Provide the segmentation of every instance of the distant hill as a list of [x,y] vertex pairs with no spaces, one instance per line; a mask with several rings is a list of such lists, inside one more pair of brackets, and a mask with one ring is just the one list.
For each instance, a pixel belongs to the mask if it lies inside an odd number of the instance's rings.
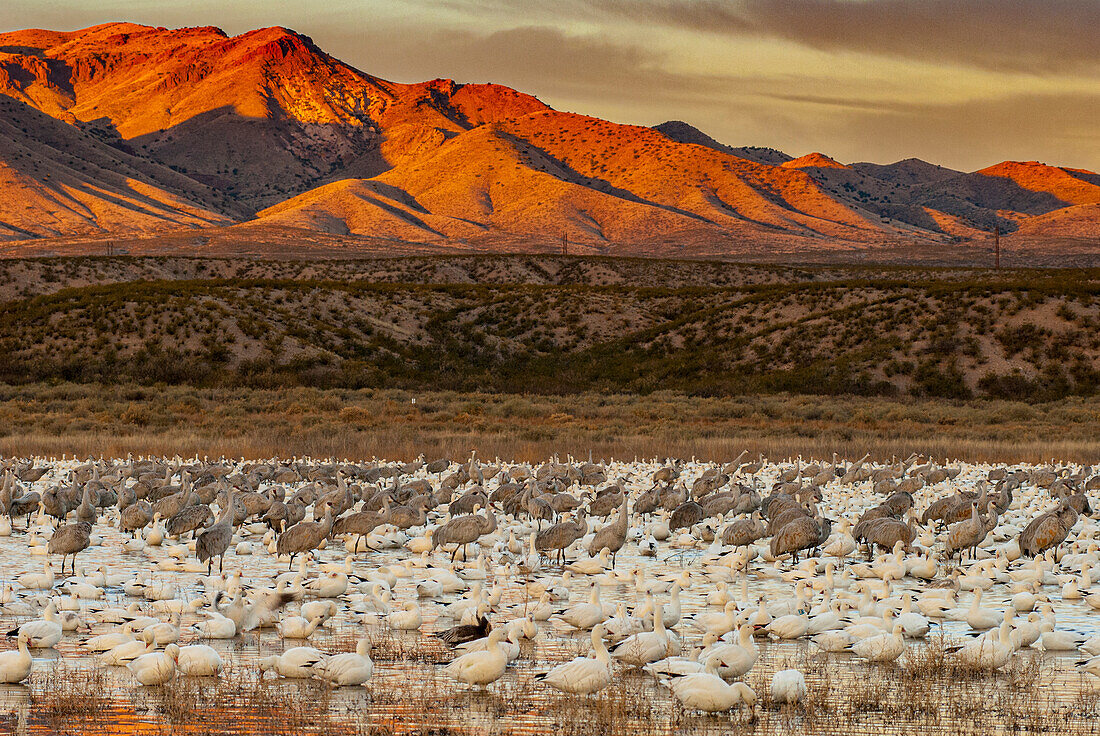
[[[29,30],[0,34],[0,240],[55,239],[56,249],[87,249],[88,238],[129,238],[200,229],[218,241],[235,222],[243,239],[250,233],[314,233],[327,244],[342,239],[352,254],[370,238],[444,250],[539,251],[564,241],[576,252],[705,257],[810,255],[982,242],[996,227],[1003,233],[1027,232],[1019,247],[1044,249],[1043,228],[1086,249],[1095,225],[1093,209],[1046,217],[1062,210],[1100,203],[1100,175],[1088,171],[1009,161],[968,174],[910,158],[893,164],[842,163],[818,151],[796,158],[770,148],[727,146],[681,120],[646,128],[556,111],[533,96],[500,85],[465,84],[443,79],[403,85],[372,76],[326,54],[309,37],[279,26],[231,36],[214,27],[172,29],[116,22],[72,32]],[[171,253],[178,237],[158,246]]]

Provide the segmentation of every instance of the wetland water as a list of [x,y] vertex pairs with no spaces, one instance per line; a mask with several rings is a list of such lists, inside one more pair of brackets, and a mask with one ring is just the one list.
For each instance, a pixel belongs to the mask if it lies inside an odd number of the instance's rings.
[[[647,601],[642,585],[681,582],[679,632],[687,655],[703,637],[685,621],[703,610],[722,612],[706,600],[723,581],[746,616],[760,605],[783,608],[795,599],[789,559],[776,564],[759,555],[744,568],[708,539],[707,529],[679,530],[656,544],[655,554],[643,554],[643,544],[668,517],[631,518],[631,537],[618,555],[614,572],[563,578],[563,568],[543,562],[536,572],[520,572],[508,547],[511,535],[523,545],[532,522],[497,515],[499,525],[456,570],[495,600],[489,618],[499,627],[537,609],[539,587],[558,588],[553,617],[537,623],[537,636],[523,641],[520,655],[485,693],[448,679],[442,669],[456,655],[428,633],[454,625],[458,619],[447,607],[471,595],[469,590],[428,598],[418,596],[417,584],[428,577],[428,563],[445,568],[450,555],[439,549],[426,559],[402,546],[422,528],[399,532],[382,526],[367,542],[380,551],[357,552],[350,563],[351,586],[334,600],[336,611],[307,641],[283,640],[274,628],[255,629],[228,640],[205,640],[190,628],[206,617],[184,606],[179,644],[204,642],[218,650],[226,665],[221,678],[179,678],[165,687],[140,687],[126,667],[105,666],[81,644],[91,636],[116,630],[119,625],[97,621],[98,612],[137,604],[142,614],[170,620],[169,608],[214,595],[202,572],[180,569],[196,563],[193,552],[171,539],[141,548],[117,529],[117,512],[106,508],[94,528],[92,545],[77,557],[78,573],[102,572],[110,578],[99,601],[68,597],[59,571],[52,591],[21,591],[17,577],[42,569],[50,529],[37,521],[0,539],[0,576],[13,590],[0,614],[4,631],[38,617],[48,598],[91,623],[90,629],[67,633],[53,649],[33,649],[34,669],[27,684],[0,686],[0,730],[21,733],[85,732],[122,733],[404,732],[527,733],[619,733],[828,732],[842,723],[852,732],[898,732],[899,723],[921,724],[929,733],[997,732],[1016,723],[1061,721],[1069,733],[1096,729],[1094,681],[1073,666],[1084,652],[1043,652],[1040,645],[1017,653],[1009,672],[947,682],[941,674],[923,678],[907,674],[923,654],[973,632],[964,618],[974,593],[960,591],[954,615],[932,625],[926,641],[912,641],[898,664],[868,665],[847,652],[823,653],[806,639],[774,641],[758,636],[759,660],[743,678],[764,701],[756,707],[708,717],[683,711],[653,677],[617,665],[613,685],[593,697],[566,696],[534,681],[534,675],[590,650],[587,631],[575,631],[556,614],[587,600],[594,581],[601,581],[601,602],[613,609],[622,601],[629,611]],[[334,688],[309,680],[287,680],[260,673],[258,660],[307,643],[326,653],[351,650],[362,635],[373,641],[374,676],[365,686]],[[1100,614],[1083,601],[1063,598],[1063,587],[1096,553],[1094,520],[1082,516],[1070,536],[1061,565],[1046,571],[1033,590],[1054,614],[1057,629],[1087,639],[1100,633]],[[266,550],[267,526],[251,521],[238,529],[224,561],[225,572],[240,571],[243,583],[258,588],[272,585],[289,564]],[[1051,504],[1047,493],[1024,485],[981,550],[979,562],[994,560],[1026,521]],[[822,554],[814,580],[829,560],[836,565],[834,598],[849,597],[857,610],[863,586],[887,598],[878,577],[859,578],[865,558],[857,551],[841,559]],[[835,482],[824,487],[821,508],[830,518],[851,520],[882,500],[865,483],[843,488]],[[1002,612],[1027,581],[1030,560],[1019,560],[991,573],[981,607]],[[768,707],[767,694],[772,673],[789,667],[803,671],[811,694],[801,707]],[[978,488],[991,467],[963,464],[957,477],[914,493],[917,510],[954,490]],[[607,478],[621,480],[633,499],[649,488],[657,463],[608,463]],[[346,544],[331,538],[308,565],[309,575],[348,571]],[[414,600],[424,616],[420,632],[391,631],[385,616]],[[54,462],[48,475],[23,489],[42,491],[57,484],[78,462]],[[927,583],[908,576],[891,582],[889,596],[921,595]],[[755,485],[768,489],[784,467],[771,465],[756,472]],[[680,476],[688,488],[707,466],[686,464]],[[943,542],[928,532],[920,541],[940,555]],[[307,594],[282,612],[290,616],[315,596]],[[149,594],[125,592],[140,575]],[[428,527],[442,522],[444,507],[428,516]],[[421,470],[404,479],[439,480]],[[670,604],[669,591],[654,593],[657,601]],[[305,480],[281,484],[291,493]],[[643,569],[644,581],[626,574]],[[569,560],[588,557],[573,549]],[[603,522],[591,518],[589,533]]]

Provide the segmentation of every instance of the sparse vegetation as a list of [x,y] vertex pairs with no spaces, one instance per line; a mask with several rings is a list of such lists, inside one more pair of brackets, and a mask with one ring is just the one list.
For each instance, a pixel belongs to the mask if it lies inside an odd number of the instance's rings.
[[1092,271],[998,273],[899,269],[817,269],[521,256],[326,263],[189,262],[184,259],[60,259],[50,262],[4,262],[8,284],[33,283],[35,292],[0,304],[0,378],[13,384],[41,380],[265,388],[283,386],[473,390],[551,394],[609,390],[645,394],[664,389],[713,396],[770,393],[905,396],[963,399],[978,397],[1043,401],[1094,394],[1100,385],[1100,338],[1092,327],[1100,320],[1100,276]]
[[172,453],[255,458],[294,455],[405,458],[464,455],[476,447],[481,455],[536,461],[555,453],[617,458],[680,456],[720,460],[746,450],[778,458],[796,455],[828,457],[834,450],[850,457],[868,451],[879,460],[915,452],[980,461],[1040,461],[1054,457],[1090,463],[1100,450],[1095,428],[1100,416],[1100,399],[1071,398],[1051,403],[863,397],[760,396],[696,397],[664,390],[642,397],[627,394],[527,395],[384,389],[228,389],[126,385],[38,384],[0,388],[0,455],[73,453],[79,456]]

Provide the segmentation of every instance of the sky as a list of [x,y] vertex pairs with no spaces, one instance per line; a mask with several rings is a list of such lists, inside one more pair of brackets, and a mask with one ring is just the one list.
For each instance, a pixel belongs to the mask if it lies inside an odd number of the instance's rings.
[[36,27],[71,30],[109,21],[128,21],[168,27],[215,25],[232,34],[278,24],[309,35],[325,51],[370,74],[404,83],[447,76],[461,82],[496,82],[530,93],[556,108],[632,124],[653,125],[672,119],[687,121],[725,144],[775,147],[796,156],[819,150],[841,161],[889,162],[913,156],[962,170],[974,170],[1005,160],[1028,160],[1100,170],[1100,0],[404,0],[50,0],[4,0],[0,5],[0,30]]

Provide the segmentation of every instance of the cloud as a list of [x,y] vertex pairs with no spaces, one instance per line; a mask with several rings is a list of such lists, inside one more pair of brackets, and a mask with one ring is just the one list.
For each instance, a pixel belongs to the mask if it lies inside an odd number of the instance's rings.
[[916,156],[957,168],[978,169],[1005,159],[1043,159],[1051,162],[1100,169],[1100,93],[999,91],[996,99],[933,102],[906,97],[905,90],[866,86],[854,80],[823,86],[819,80],[780,72],[770,76],[738,76],[736,68],[724,73],[672,71],[664,50],[611,40],[598,34],[572,34],[550,27],[523,27],[488,33],[439,29],[411,34],[392,27],[350,35],[343,40],[329,36],[323,45],[372,73],[408,82],[443,76],[467,82],[494,81],[534,94],[556,107],[624,122],[651,125],[670,119],[684,119],[730,145],[765,145],[785,149],[795,155],[819,149],[842,160],[890,161]]
[[1095,0],[826,0],[741,0],[737,2],[710,0],[651,0],[633,3],[622,0],[583,0],[590,9],[646,22],[716,34],[761,36],[787,40],[812,48],[830,51],[847,51],[941,63],[967,64],[984,69],[1042,74],[1094,73],[1100,70],[1100,3]]
[[[393,77],[400,81],[416,81],[443,76],[466,82],[500,82],[530,93],[588,102],[595,99],[614,100],[660,99],[664,103],[688,103],[713,102],[713,95],[729,91],[733,80],[719,76],[669,71],[663,52],[627,43],[613,42],[599,35],[571,34],[549,27],[521,27],[483,34],[470,31],[442,29],[406,33],[389,28],[359,32],[345,38],[327,38],[327,45],[337,56],[353,62],[373,74]],[[346,47],[347,55],[335,52]]]
[[[947,104],[900,103],[883,107],[851,100],[795,99],[777,93],[775,100],[803,103],[802,115],[817,119],[807,148],[822,148],[842,161],[868,160],[885,164],[910,155],[964,170],[976,170],[1004,160],[1039,160],[1049,164],[1100,169],[1100,96],[1075,93],[1028,93],[991,101],[969,101]],[[812,112],[815,107],[823,111],[818,116]]]

